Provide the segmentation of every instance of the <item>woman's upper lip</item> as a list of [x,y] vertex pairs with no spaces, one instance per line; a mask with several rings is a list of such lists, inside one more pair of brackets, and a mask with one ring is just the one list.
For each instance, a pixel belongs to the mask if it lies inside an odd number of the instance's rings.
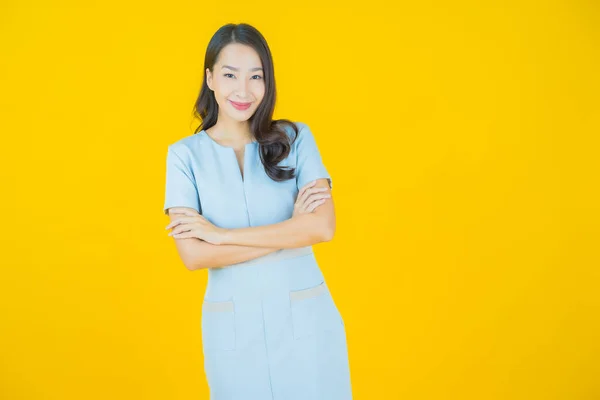
[[231,102],[235,104],[240,105],[242,106],[251,104],[251,102],[248,102],[244,103],[232,101],[230,100]]

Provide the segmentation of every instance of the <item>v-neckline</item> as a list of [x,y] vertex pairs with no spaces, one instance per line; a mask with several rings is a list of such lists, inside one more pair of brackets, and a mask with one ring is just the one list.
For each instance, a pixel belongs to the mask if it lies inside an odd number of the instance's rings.
[[237,154],[236,155],[235,148],[233,152],[236,163],[236,164],[240,173],[240,177],[243,183],[245,181],[245,177],[246,167],[245,168],[247,154],[246,153],[246,149],[243,150],[243,159],[240,166],[240,163]]
[[249,146],[259,143],[255,140],[254,140],[244,145],[244,158],[241,167],[238,161],[236,152],[234,148],[230,146],[225,146],[219,143],[215,140],[204,130],[202,130],[206,137],[218,148],[227,151],[232,154],[235,161],[236,167],[242,183],[245,183],[245,181],[247,170],[247,156],[250,154],[247,150]]
[[[226,146],[219,143],[214,139],[204,130],[200,131],[203,132],[209,140],[217,146],[221,148],[226,149],[234,150],[234,148],[230,146]],[[250,142],[245,144],[244,146],[247,147],[256,143],[258,142],[255,140],[254,140]]]

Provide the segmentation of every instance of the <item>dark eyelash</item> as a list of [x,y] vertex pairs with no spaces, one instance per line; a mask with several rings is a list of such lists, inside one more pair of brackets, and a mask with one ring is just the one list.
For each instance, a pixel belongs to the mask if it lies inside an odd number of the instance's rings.
[[[234,75],[230,73],[227,73],[223,75],[227,77],[227,75]],[[262,78],[263,77],[259,75],[255,75],[252,77],[256,76],[260,78],[261,80]]]

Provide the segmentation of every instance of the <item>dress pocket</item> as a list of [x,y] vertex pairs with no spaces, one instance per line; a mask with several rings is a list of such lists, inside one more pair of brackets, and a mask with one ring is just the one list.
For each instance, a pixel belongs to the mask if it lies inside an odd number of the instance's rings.
[[341,317],[338,310],[324,281],[319,284],[309,288],[298,290],[294,290],[289,292],[293,334],[295,339],[299,339],[320,332],[333,330],[343,325]]
[[202,339],[205,349],[224,350],[235,350],[235,340],[236,338],[234,301],[227,301],[212,301],[204,300],[202,308]]

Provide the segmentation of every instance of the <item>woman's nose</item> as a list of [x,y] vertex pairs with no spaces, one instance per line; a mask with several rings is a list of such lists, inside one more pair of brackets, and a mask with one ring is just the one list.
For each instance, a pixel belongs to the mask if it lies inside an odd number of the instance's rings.
[[241,98],[245,98],[248,91],[248,82],[245,80],[241,80],[238,82],[240,82],[238,86],[238,96]]

